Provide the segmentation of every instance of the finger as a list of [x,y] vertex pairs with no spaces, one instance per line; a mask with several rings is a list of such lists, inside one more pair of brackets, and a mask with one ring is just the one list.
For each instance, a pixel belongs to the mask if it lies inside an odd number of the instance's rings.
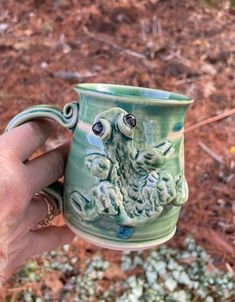
[[25,164],[26,168],[26,176],[29,181],[29,184],[32,189],[32,194],[33,194],[43,189],[54,182],[62,176],[64,172],[65,164],[70,145],[70,140],[64,144],[53,150],[34,159],[29,161]]
[[1,150],[6,150],[11,153],[16,155],[22,162],[26,161],[29,157],[43,145],[48,137],[56,130],[57,126],[55,122],[47,119],[32,121],[15,128],[8,132],[1,135],[0,138],[0,146]]
[[28,235],[28,240],[30,245],[30,241],[35,243],[34,246],[33,254],[40,254],[46,251],[52,250],[57,248],[65,244],[71,243],[75,236],[75,234],[66,226],[59,227],[55,226],[50,226],[45,228],[34,231],[31,231]]
[[[45,218],[48,212],[48,208],[47,204],[44,199],[44,198],[46,198],[41,195],[35,195],[32,199],[29,205],[26,209],[21,219],[18,224],[18,226],[14,231],[11,236],[11,241],[15,241],[16,240],[29,231],[37,227],[41,221]],[[53,198],[47,198],[48,202],[50,202],[53,206],[53,212],[55,216],[56,217],[59,213],[58,206],[56,202]]]
[[41,254],[44,252],[52,250],[57,248],[65,244],[71,243],[75,236],[75,234],[66,226],[58,227],[54,226],[50,226],[36,231],[31,231],[26,234],[21,240],[21,246],[24,247],[21,251],[16,254],[15,252],[10,253],[9,260],[10,265],[6,271],[6,274],[9,276],[14,270],[14,269],[20,265],[26,260],[35,255]]

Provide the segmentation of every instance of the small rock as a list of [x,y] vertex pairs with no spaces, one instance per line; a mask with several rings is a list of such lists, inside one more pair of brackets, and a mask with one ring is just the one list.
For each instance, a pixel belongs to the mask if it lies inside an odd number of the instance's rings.
[[34,282],[38,281],[38,275],[34,272],[30,272],[28,275],[28,277],[29,281]]
[[71,260],[71,264],[76,264],[78,262],[78,258],[77,257],[73,257]]
[[29,290],[27,293],[27,291],[23,294],[23,298],[25,302],[33,302],[33,299],[32,294]]
[[162,287],[159,283],[155,283],[152,285],[152,289],[157,292],[159,293],[163,293],[164,291]]
[[139,302],[138,296],[137,298],[132,292],[131,295],[130,293],[128,297],[130,302]]
[[191,281],[188,275],[185,271],[182,271],[178,279],[178,282],[181,284],[188,285],[188,287],[191,283]]
[[177,269],[177,265],[178,266],[176,262],[172,259],[170,259],[169,264],[168,262],[167,268],[172,271],[172,270]]
[[201,288],[197,290],[197,294],[199,297],[203,299],[206,298],[207,294],[208,294],[206,290]]
[[40,65],[40,66],[42,69],[46,69],[48,67],[48,63],[46,62],[42,62]]
[[133,275],[128,278],[128,284],[131,286],[129,287],[135,288],[137,285],[137,280],[135,275]]
[[71,245],[67,244],[63,246],[63,250],[66,252],[68,252],[70,247],[70,246]]
[[215,67],[211,64],[207,63],[204,63],[201,68],[201,72],[206,74],[213,75],[211,76],[216,75],[217,71]]
[[173,294],[174,299],[176,299],[173,301],[182,302],[187,302],[189,301],[187,295],[185,291],[181,290],[176,292]]
[[70,53],[72,50],[71,46],[67,44],[63,44],[63,53],[66,54]]
[[142,266],[143,264],[143,260],[141,259],[142,258],[136,255],[133,260],[133,263],[135,267],[138,266]]
[[131,258],[126,255],[123,255],[121,259],[122,260],[121,265],[121,270],[124,271],[129,271],[127,270],[131,269],[132,263]]
[[213,297],[209,296],[207,296],[205,300],[205,302],[214,302],[214,301]]
[[166,288],[170,291],[174,291],[177,287],[177,282],[172,278],[167,278],[165,282],[165,284]]
[[134,288],[132,292],[135,296],[135,297],[140,298],[142,296],[143,292],[143,287],[138,285],[138,287]]
[[150,286],[154,283],[155,283],[155,282],[157,278],[157,273],[154,271],[147,271],[146,274],[147,281]]
[[0,33],[2,33],[6,31],[9,27],[9,24],[5,23],[0,23]]
[[162,261],[156,261],[154,266],[156,270],[159,274],[165,273],[166,269],[166,263]]
[[172,271],[172,274],[175,280],[179,280],[178,279],[181,273],[179,270],[176,270]]

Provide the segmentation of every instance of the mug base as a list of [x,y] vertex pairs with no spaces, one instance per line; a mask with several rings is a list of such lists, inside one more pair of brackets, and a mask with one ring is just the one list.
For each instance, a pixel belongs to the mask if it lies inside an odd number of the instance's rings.
[[176,226],[173,230],[173,231],[166,235],[158,239],[140,242],[117,242],[101,238],[96,237],[90,234],[83,232],[83,231],[76,228],[72,225],[65,219],[65,221],[68,226],[78,237],[95,245],[100,247],[114,250],[125,251],[136,251],[140,250],[149,249],[164,243],[169,240],[173,237],[176,231]]

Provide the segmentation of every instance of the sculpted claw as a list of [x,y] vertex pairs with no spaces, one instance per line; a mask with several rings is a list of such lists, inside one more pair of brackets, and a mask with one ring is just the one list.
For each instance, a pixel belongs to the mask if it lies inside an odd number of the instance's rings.
[[176,186],[177,196],[173,203],[173,204],[177,206],[181,206],[181,205],[185,204],[188,199],[189,193],[188,185],[186,180],[184,176],[182,175],[181,175],[176,178]]

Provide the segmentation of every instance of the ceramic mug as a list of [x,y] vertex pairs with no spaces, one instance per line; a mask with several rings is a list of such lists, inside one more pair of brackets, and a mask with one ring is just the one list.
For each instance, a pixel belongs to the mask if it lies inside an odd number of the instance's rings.
[[80,95],[79,102],[68,103],[62,111],[50,105],[39,105],[28,108],[14,117],[7,126],[7,131],[23,123],[38,118],[52,118],[73,132],[73,139],[67,162],[63,186],[56,183],[45,190],[51,194],[59,200],[60,207],[68,226],[80,237],[102,247],[123,250],[127,249],[131,250],[149,248],[167,241],[174,235],[181,206],[188,200],[188,187],[184,175],[184,154],[183,129],[186,110],[193,100],[185,95],[161,90],[121,85],[101,84],[78,84],[75,89]]

